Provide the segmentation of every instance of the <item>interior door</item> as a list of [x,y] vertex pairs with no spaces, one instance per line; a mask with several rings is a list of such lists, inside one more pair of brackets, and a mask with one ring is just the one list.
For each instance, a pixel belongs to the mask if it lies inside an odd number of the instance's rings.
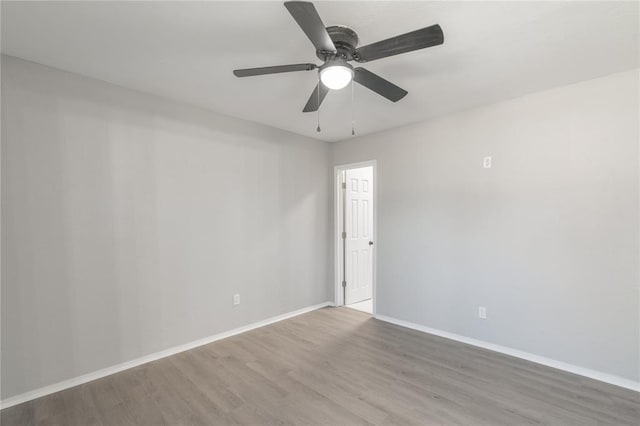
[[373,258],[373,166],[355,169],[345,171],[345,229],[346,233],[345,250],[346,285],[345,298],[345,305],[366,300],[372,298]]

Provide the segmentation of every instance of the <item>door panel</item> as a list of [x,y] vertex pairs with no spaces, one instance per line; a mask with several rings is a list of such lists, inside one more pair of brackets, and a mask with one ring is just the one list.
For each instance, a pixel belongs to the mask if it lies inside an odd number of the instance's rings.
[[345,171],[346,192],[345,196],[346,216],[345,224],[346,228],[346,257],[346,273],[347,279],[345,304],[350,304],[372,298],[372,257],[373,247],[370,243],[373,233],[373,196],[372,192],[373,182],[373,167],[362,168]]

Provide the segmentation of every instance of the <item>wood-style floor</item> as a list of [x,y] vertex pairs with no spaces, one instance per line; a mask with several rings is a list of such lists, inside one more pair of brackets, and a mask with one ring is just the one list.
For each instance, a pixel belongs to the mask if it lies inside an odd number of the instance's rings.
[[634,392],[496,353],[378,321],[364,313],[344,308],[326,308],[239,335],[4,410],[1,417],[3,426],[20,425],[129,425],[320,424],[339,425],[362,424],[457,424],[472,425],[581,424],[638,424],[640,417],[640,395]]

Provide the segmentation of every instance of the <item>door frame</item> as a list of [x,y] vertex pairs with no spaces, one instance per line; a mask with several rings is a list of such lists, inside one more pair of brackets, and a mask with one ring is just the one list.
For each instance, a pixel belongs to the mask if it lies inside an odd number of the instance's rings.
[[342,214],[341,210],[342,202],[342,189],[340,183],[340,174],[346,170],[372,166],[373,182],[373,225],[372,238],[374,242],[372,256],[372,316],[376,315],[377,298],[376,296],[377,264],[377,205],[378,201],[377,192],[377,164],[376,160],[370,160],[361,162],[338,165],[334,166],[334,179],[333,183],[334,193],[334,265],[334,306],[344,306],[342,283],[342,270],[343,248],[341,235],[342,231]]

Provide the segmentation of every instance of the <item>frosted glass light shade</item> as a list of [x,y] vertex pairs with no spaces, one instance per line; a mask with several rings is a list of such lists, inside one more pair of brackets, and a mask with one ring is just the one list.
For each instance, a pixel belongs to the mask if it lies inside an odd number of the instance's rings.
[[323,69],[320,72],[320,78],[322,82],[326,87],[330,89],[337,90],[341,89],[347,86],[351,81],[353,77],[353,70],[349,67],[338,65],[334,65]]

